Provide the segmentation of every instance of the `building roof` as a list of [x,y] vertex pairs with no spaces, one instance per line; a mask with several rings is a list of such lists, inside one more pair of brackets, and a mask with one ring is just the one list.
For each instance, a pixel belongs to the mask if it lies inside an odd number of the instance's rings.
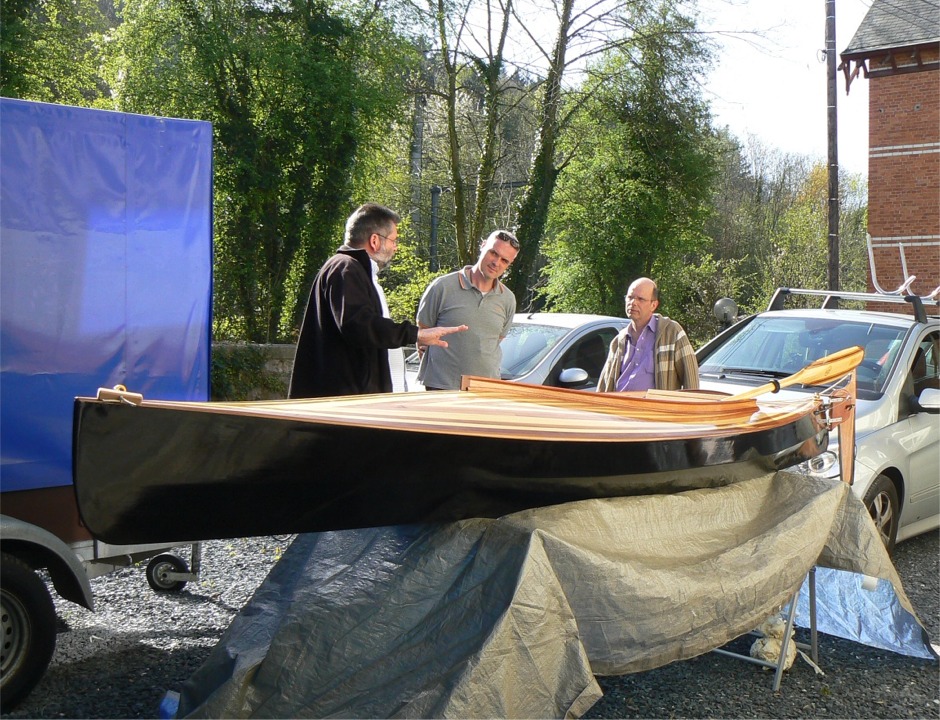
[[940,0],[873,0],[871,7],[861,23],[849,45],[841,54],[844,57],[848,55],[858,55],[878,50],[904,48],[934,42],[940,42]]

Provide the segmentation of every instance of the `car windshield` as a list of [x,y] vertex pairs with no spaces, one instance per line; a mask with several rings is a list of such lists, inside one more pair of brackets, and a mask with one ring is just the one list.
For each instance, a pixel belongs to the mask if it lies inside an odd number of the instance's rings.
[[707,355],[699,357],[700,371],[704,376],[709,375],[727,377],[736,376],[784,377],[790,375],[816,360],[848,347],[862,346],[866,353],[857,373],[859,391],[882,393],[905,335],[903,328],[864,322],[848,322],[842,319],[763,316],[755,318],[737,333]]
[[538,364],[563,337],[569,332],[569,328],[529,323],[514,323],[501,343],[502,357],[500,372],[502,379],[513,380],[527,373]]

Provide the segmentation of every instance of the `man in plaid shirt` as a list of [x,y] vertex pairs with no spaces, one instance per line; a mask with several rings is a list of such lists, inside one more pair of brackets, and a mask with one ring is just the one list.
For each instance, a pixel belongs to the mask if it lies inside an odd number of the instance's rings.
[[639,278],[632,283],[625,298],[626,313],[631,322],[610,344],[608,357],[599,379],[597,392],[623,391],[697,389],[699,385],[698,365],[691,343],[679,323],[655,312],[659,305],[659,292],[656,283],[648,278]]

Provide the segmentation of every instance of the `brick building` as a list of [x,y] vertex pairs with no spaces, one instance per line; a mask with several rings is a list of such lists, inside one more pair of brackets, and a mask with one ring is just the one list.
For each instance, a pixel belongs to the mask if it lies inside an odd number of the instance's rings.
[[841,68],[845,75],[847,92],[860,74],[869,81],[869,155],[868,230],[871,240],[876,275],[869,266],[869,290],[894,291],[911,275],[916,275],[910,292],[924,297],[940,285],[940,0],[874,0],[847,49],[841,53]]

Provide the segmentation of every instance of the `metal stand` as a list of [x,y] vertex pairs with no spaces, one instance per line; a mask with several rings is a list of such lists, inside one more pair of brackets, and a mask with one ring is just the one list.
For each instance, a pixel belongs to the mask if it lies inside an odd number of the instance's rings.
[[795,642],[797,648],[809,651],[812,662],[818,664],[818,642],[816,613],[815,565],[807,574],[809,598],[810,632],[811,641],[809,645],[791,640],[791,636],[799,594],[799,589],[794,593],[789,605],[784,636],[781,642],[780,657],[776,663],[719,648],[712,652],[743,660],[766,667],[776,669],[773,684],[773,692],[779,690],[790,641]]

